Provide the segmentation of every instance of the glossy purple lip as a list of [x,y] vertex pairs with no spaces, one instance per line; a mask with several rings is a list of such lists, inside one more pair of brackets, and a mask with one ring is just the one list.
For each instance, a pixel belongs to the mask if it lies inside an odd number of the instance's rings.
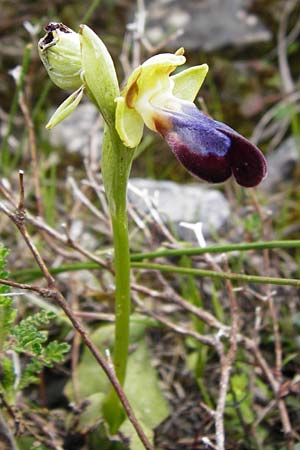
[[197,177],[212,183],[225,182],[232,174],[239,185],[246,187],[255,187],[265,178],[267,171],[266,161],[261,151],[252,143],[225,124],[206,117],[193,103],[183,105],[182,112],[167,110],[160,110],[157,115],[156,126],[158,131],[165,139],[180,163],[191,173]]

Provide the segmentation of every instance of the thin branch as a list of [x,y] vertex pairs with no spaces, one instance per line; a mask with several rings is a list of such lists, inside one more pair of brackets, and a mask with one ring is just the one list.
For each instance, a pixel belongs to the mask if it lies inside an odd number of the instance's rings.
[[36,140],[33,121],[30,115],[29,109],[24,96],[23,92],[21,90],[19,98],[19,104],[25,119],[26,126],[28,130],[29,138],[29,145],[33,172],[34,184],[35,195],[37,204],[38,215],[43,217],[44,207],[43,209],[42,195],[39,174],[39,169],[37,155],[37,149]]
[[4,445],[6,450],[18,450],[18,448],[15,441],[13,436],[2,414],[0,412],[0,442]]
[[287,36],[288,20],[290,15],[298,2],[298,0],[290,0],[285,3],[283,13],[279,24],[278,37],[278,53],[279,67],[283,89],[284,93],[289,93],[293,91],[295,87],[288,62],[287,53]]
[[224,450],[225,448],[224,416],[226,401],[226,397],[228,389],[230,377],[237,349],[238,331],[238,307],[234,291],[230,281],[226,281],[226,286],[229,296],[231,319],[232,320],[229,339],[230,345],[227,355],[221,354],[221,372],[219,392],[218,400],[215,415],[216,437],[216,446],[217,450]]
[[192,337],[199,342],[210,347],[217,348],[217,342],[215,336],[203,335],[193,330],[190,330],[181,326],[175,324],[167,318],[153,311],[149,311],[137,297],[135,294],[133,297],[134,304],[135,302],[143,312],[145,314],[153,318],[157,321],[173,331],[178,334]]
[[68,180],[68,182],[73,192],[74,197],[77,197],[84,206],[89,210],[90,210],[93,215],[102,222],[103,220],[104,222],[104,217],[103,213],[98,210],[87,197],[80,189],[72,176],[69,175]]
[[160,292],[138,284],[132,282],[131,286],[132,290],[134,290],[154,298],[158,298],[169,301],[175,303],[183,309],[193,314],[208,325],[229,335],[230,327],[225,325],[220,322],[209,312],[199,307],[194,306],[193,304],[187,301],[182,297],[175,292],[169,285],[165,292]]
[[53,293],[54,292],[50,289],[44,288],[37,286],[29,284],[15,282],[11,280],[4,279],[0,279],[0,284],[23,290],[26,290],[38,293],[40,295],[43,297],[47,298],[52,297]]

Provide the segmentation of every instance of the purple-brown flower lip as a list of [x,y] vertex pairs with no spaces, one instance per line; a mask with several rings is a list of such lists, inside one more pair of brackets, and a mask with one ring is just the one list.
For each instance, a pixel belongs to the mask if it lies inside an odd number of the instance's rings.
[[246,187],[253,187],[257,185],[265,178],[267,171],[266,161],[262,153],[255,145],[225,124],[209,118],[199,111],[193,103],[182,106],[182,112],[167,110],[157,111],[155,122],[157,130],[165,139],[180,163],[191,173],[195,176],[212,183],[225,182],[232,174],[239,185]]

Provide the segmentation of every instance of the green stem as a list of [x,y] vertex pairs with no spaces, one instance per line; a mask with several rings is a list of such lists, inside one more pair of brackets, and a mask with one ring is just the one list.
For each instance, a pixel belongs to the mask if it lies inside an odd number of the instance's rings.
[[93,15],[95,11],[98,7],[100,3],[101,0],[93,0],[90,5],[88,9],[81,20],[80,19],[80,23],[82,23],[87,24]]
[[122,210],[112,218],[114,241],[114,257],[115,279],[116,286],[115,295],[115,332],[114,355],[114,364],[116,375],[122,386],[125,379],[129,339],[129,319],[131,307],[130,296],[130,275],[129,254],[128,231],[126,212]]
[[251,275],[231,273],[219,272],[214,271],[210,270],[190,268],[167,265],[158,264],[152,263],[131,263],[132,268],[152,270],[156,270],[164,272],[185,274],[188,275],[197,275],[203,277],[207,277],[217,279],[225,279],[233,281],[242,282],[265,284],[282,285],[286,285],[291,286],[300,287],[300,279],[293,279],[272,277],[268,277]]
[[[165,249],[152,252],[132,254],[130,258],[131,262],[134,263],[146,259],[153,259],[161,257],[187,256],[191,256],[214,253],[222,253],[236,251],[244,251],[268,249],[300,248],[300,240],[285,240],[281,241],[263,241],[251,243],[231,244],[218,245],[208,246],[204,248],[200,247],[177,249]],[[101,266],[96,263],[87,261],[83,262],[63,265],[49,269],[52,275],[69,271],[73,271],[86,269],[91,270],[100,270]],[[11,272],[12,278],[18,281],[27,282],[32,281],[42,276],[40,269],[23,269]],[[110,250],[106,252],[111,252],[111,248]]]
[[[125,380],[128,353],[129,339],[130,312],[131,308],[130,289],[130,263],[127,210],[127,184],[134,152],[126,148],[121,142],[115,130],[106,126],[104,132],[102,162],[102,170],[103,180],[109,205],[113,229],[114,251],[115,285],[116,285],[115,296],[115,330],[114,353],[113,357],[115,370],[119,382],[123,385]],[[117,431],[124,418],[124,413],[122,409],[118,398],[114,390],[112,389],[103,408],[106,419],[110,426],[110,431],[113,433]]]
[[180,256],[184,255],[189,256],[204,254],[215,253],[222,253],[234,251],[246,251],[253,250],[272,249],[295,248],[300,248],[300,240],[276,240],[272,241],[264,241],[248,243],[230,244],[226,244],[222,245],[218,244],[205,247],[199,247],[175,249],[164,249],[156,251],[150,252],[131,254],[131,261],[140,261],[144,259],[153,259],[163,257],[169,257]]

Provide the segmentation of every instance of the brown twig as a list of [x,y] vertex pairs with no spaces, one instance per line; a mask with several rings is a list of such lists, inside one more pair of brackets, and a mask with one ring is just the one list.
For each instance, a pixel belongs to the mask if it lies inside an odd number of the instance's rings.
[[153,298],[158,298],[169,301],[176,304],[185,310],[193,314],[208,325],[218,330],[222,330],[223,334],[229,335],[230,327],[223,324],[219,321],[209,312],[199,307],[194,306],[193,304],[187,301],[176,292],[171,286],[167,285],[164,292],[160,292],[138,284],[132,282],[131,287],[132,289],[149,296]]
[[13,436],[2,414],[0,412],[0,442],[5,445],[5,449],[8,450],[18,450],[18,448],[15,441]]
[[21,402],[20,408],[22,408],[24,415],[28,420],[24,421],[24,425],[37,441],[39,441],[49,448],[56,450],[63,450],[62,441],[62,437],[56,438],[56,437],[52,429],[51,422],[50,425],[47,415],[44,419],[33,411],[27,410],[26,405]]
[[143,302],[140,301],[136,295],[133,295],[133,300],[135,304],[139,306],[143,313],[153,318],[157,321],[173,331],[178,334],[192,337],[199,342],[203,344],[211,347],[216,348],[217,344],[215,336],[203,335],[195,331],[185,328],[174,323],[167,318],[158,313],[151,311],[144,307]]
[[37,206],[38,214],[39,216],[43,217],[44,207],[43,209],[42,195],[39,174],[39,169],[37,155],[37,149],[35,133],[34,129],[34,125],[30,115],[29,109],[24,96],[23,92],[20,92],[19,99],[19,104],[23,114],[28,131],[29,139],[29,145],[31,157],[31,162],[33,171],[34,185],[35,194]]
[[[219,393],[215,416],[216,440],[216,446],[217,450],[224,450],[225,448],[224,412],[225,411],[226,399],[232,367],[234,362],[237,349],[238,335],[238,306],[232,284],[228,279],[225,283],[229,298],[231,320],[231,324],[229,340],[230,344],[229,349],[226,354],[221,353],[221,371]],[[228,272],[229,268],[226,261],[226,268]],[[214,264],[214,266],[220,270],[220,268]]]
[[285,4],[279,25],[278,36],[278,47],[277,45],[278,53],[279,69],[281,77],[282,85],[284,93],[290,93],[294,91],[294,84],[288,62],[287,53],[287,36],[288,20],[291,13],[295,7],[299,0],[288,0]]

